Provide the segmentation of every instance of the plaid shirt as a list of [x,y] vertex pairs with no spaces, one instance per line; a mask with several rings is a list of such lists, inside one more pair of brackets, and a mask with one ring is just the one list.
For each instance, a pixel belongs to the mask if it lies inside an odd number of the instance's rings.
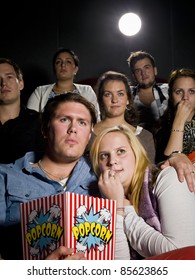
[[[158,120],[164,113],[167,108],[168,104],[168,97],[169,99],[168,92],[168,84],[166,83],[162,83],[164,84],[155,84],[153,87],[153,92],[155,100],[150,104],[150,109],[153,116],[155,120]],[[133,94],[133,97],[134,103],[138,110],[142,110],[141,109],[146,106],[140,101],[138,94],[139,86],[131,86],[131,90]]]

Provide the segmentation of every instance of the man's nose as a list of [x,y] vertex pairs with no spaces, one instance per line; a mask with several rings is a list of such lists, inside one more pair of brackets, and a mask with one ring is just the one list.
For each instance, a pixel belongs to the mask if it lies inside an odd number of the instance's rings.
[[0,79],[0,86],[2,87],[6,85],[6,83],[5,79]]
[[76,126],[74,122],[71,122],[68,129],[68,133],[76,133],[77,129],[76,131]]
[[146,73],[146,69],[144,68],[142,69],[140,69],[141,75],[144,75]]

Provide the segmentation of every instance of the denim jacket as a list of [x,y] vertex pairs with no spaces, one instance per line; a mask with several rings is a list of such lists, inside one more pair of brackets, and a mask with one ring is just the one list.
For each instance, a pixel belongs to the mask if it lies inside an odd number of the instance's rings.
[[[0,164],[0,225],[8,225],[20,223],[20,203],[30,201],[37,198],[63,193],[65,191],[58,182],[48,179],[41,169],[37,166],[31,165],[39,160],[38,153],[32,152],[27,152],[25,156],[10,164]],[[100,197],[97,185],[97,179],[87,158],[81,157],[77,163],[67,182],[66,191],[86,195],[96,196]]]

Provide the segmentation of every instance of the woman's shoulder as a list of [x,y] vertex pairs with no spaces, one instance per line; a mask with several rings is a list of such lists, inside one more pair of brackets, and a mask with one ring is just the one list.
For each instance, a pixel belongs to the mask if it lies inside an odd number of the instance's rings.
[[52,87],[56,84],[54,82],[53,84],[49,84],[37,86],[35,90],[40,91],[44,91],[48,89],[49,88],[54,88]]
[[89,91],[93,91],[93,89],[91,85],[84,84],[74,83],[74,84],[79,91],[87,91],[85,90]]
[[140,126],[137,126],[136,129],[136,135],[140,135],[150,137],[154,138],[153,137],[152,131],[151,133],[149,130],[148,130]]
[[96,123],[93,129],[94,134],[97,135],[103,130],[102,121],[101,121],[97,123]]
[[[178,186],[182,184],[179,180],[178,177],[177,173],[174,167],[170,166],[169,166],[160,171],[156,179],[155,186],[156,191],[159,192],[164,191],[171,188],[173,189],[174,186],[174,188],[177,187],[175,186],[184,188],[186,186]],[[183,181],[183,184],[186,184],[186,182],[184,183]]]

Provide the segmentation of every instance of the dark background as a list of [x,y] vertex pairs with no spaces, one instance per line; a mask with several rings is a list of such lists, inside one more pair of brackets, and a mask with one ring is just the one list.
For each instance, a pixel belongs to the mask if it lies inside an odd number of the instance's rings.
[[[131,75],[126,61],[131,51],[140,50],[140,49],[148,51],[155,57],[158,70],[158,78],[167,80],[171,70],[180,67],[188,67],[195,68],[195,11],[193,1],[155,0],[89,0],[67,1],[63,0],[49,1],[19,1],[15,2],[9,1],[1,3],[0,8],[0,56],[13,59],[23,69],[25,84],[25,88],[23,91],[23,98],[25,102],[36,86],[49,83],[54,82],[51,63],[53,54],[57,48],[64,46],[75,51],[80,60],[80,70],[77,76],[76,82],[93,84],[94,80],[105,71],[110,70],[116,70]],[[126,36],[121,33],[118,28],[118,22],[121,16],[128,12],[133,12],[138,14],[142,20],[142,27],[139,33],[134,36]]]

